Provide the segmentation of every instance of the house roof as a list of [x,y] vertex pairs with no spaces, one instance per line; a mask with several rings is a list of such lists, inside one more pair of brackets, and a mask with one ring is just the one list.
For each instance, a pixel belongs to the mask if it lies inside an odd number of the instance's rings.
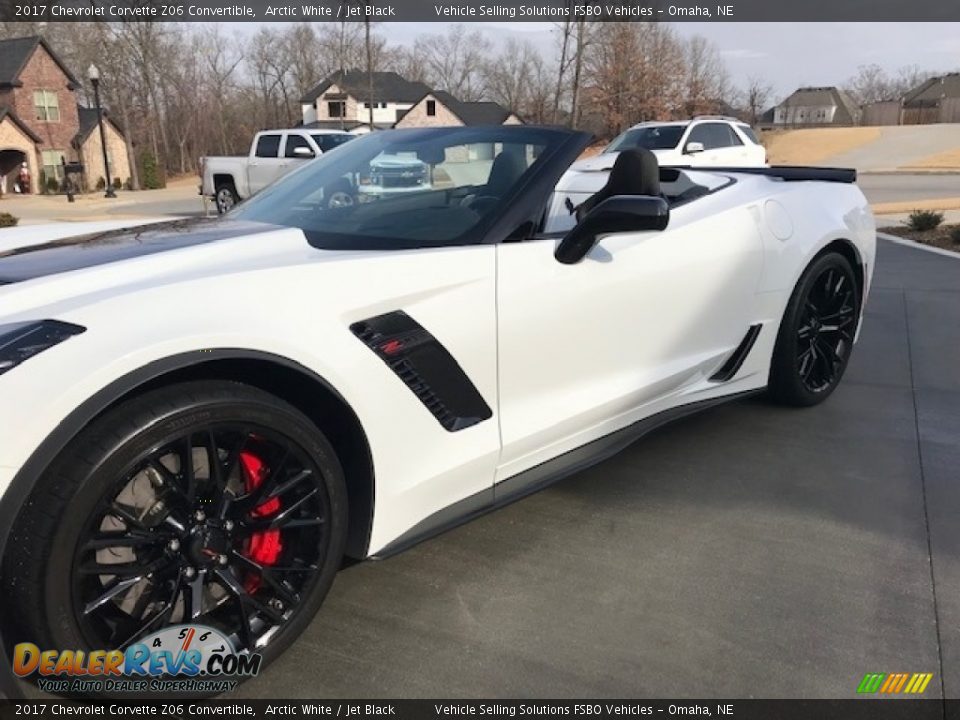
[[837,112],[834,117],[834,122],[840,123],[847,122],[851,123],[855,120],[857,113],[857,104],[842,90],[833,86],[826,87],[803,87],[799,88],[781,103],[780,107],[816,107],[833,106],[837,108]]
[[10,107],[0,106],[0,122],[8,118],[22,131],[36,143],[42,142],[42,139],[20,120]]
[[[440,102],[459,118],[466,125],[500,125],[513,113],[497,103],[492,101],[466,102],[460,101],[447,91],[440,90],[436,91],[429,90],[415,101],[414,107],[427,98],[431,96]],[[398,123],[406,113],[406,112],[398,116]]]
[[928,106],[937,104],[943,97],[960,98],[960,73],[950,73],[942,76],[931,78],[908,92],[903,96],[903,103],[905,107],[918,106]]
[[[73,144],[78,147],[83,144],[92,132],[97,128],[98,124],[97,110],[94,108],[88,108],[78,105],[79,130],[73,139]],[[104,108],[103,112],[105,121],[111,124],[118,133],[122,135],[124,134],[122,129],[109,115],[108,111]]]
[[19,76],[38,45],[42,45],[66,76],[72,87],[77,87],[81,84],[42,36],[29,36],[27,37],[15,38],[0,40],[0,86],[18,85],[19,81]]
[[[373,73],[373,102],[415,103],[430,89],[422,83],[407,80],[395,72],[379,71]],[[354,70],[336,72],[314,87],[301,97],[301,103],[312,103],[323,94],[334,84],[356,98],[363,100],[370,96],[367,71]]]

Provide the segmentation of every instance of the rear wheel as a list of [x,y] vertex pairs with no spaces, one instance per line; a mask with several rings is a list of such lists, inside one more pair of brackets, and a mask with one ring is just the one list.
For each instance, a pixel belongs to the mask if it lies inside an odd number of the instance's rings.
[[4,595],[15,603],[16,622],[25,639],[51,648],[120,649],[169,625],[193,623],[213,627],[231,640],[237,650],[262,653],[266,662],[276,657],[304,628],[323,601],[341,561],[346,533],[347,506],[344,476],[332,448],[316,427],[295,408],[260,390],[235,382],[185,383],[155,391],[117,407],[81,433],[40,480],[16,522],[4,564]]
[[860,297],[853,269],[845,257],[837,253],[828,253],[815,260],[801,277],[787,307],[778,335],[771,365],[769,384],[770,395],[780,403],[797,406],[810,406],[822,402],[833,392],[843,375],[849,360],[860,312]]
[[230,183],[220,183],[215,190],[215,201],[218,213],[223,214],[230,210],[237,204],[238,200],[237,194],[234,186]]

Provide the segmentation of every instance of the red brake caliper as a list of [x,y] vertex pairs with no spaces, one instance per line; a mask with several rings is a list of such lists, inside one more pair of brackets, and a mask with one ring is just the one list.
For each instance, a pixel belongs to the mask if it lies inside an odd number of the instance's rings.
[[[253,533],[250,537],[245,551],[246,557],[263,566],[275,565],[282,550],[281,534],[279,529],[270,529]],[[268,468],[257,456],[247,452],[240,452],[240,458],[245,484],[245,488],[248,493],[257,489],[264,481]],[[281,506],[280,498],[274,497],[257,506],[250,513],[252,517],[261,518],[270,516],[278,512]],[[261,578],[251,572],[244,581],[246,591],[251,594],[257,591],[261,584]]]

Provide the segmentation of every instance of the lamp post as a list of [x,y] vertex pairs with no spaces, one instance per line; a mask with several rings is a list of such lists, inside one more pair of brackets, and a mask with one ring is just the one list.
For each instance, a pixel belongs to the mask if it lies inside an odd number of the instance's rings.
[[116,198],[112,183],[108,158],[103,120],[103,114],[100,101],[99,91],[100,73],[98,68],[92,63],[88,69],[88,77],[92,84],[98,118],[98,122],[105,173],[106,189],[105,198]]

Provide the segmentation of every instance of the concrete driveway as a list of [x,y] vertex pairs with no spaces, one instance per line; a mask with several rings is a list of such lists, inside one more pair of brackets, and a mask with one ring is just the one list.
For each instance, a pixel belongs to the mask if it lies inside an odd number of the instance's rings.
[[925,697],[960,696],[960,481],[960,260],[881,241],[877,272],[862,335],[845,380],[827,404],[803,411],[775,407],[758,398],[727,405],[663,428],[599,466],[386,561],[359,564],[342,572],[318,618],[280,661],[236,693],[238,697],[640,696],[733,697],[852,697],[865,672],[935,672]]
[[891,170],[913,166],[939,154],[954,150],[960,146],[960,124],[933,124],[927,125],[886,126],[879,128],[881,134],[875,141],[831,157],[824,163],[842,167],[854,167],[861,171]]

